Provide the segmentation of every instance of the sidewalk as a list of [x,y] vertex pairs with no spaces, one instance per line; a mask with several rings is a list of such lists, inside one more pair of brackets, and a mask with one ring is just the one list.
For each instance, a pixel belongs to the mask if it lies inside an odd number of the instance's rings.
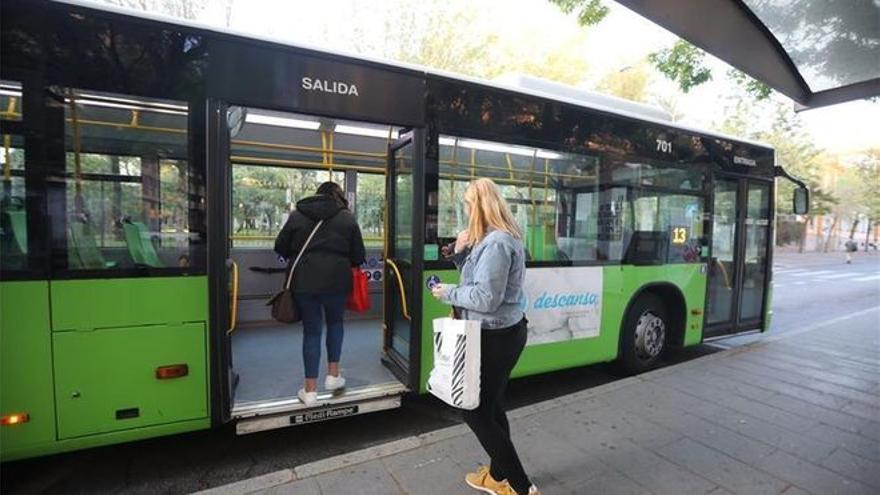
[[[845,263],[846,255],[845,251],[817,252],[809,252],[799,253],[795,250],[781,250],[777,248],[774,252],[773,258],[774,268],[784,268],[801,267],[815,265],[822,265],[838,263],[841,264]],[[853,253],[853,263],[868,263],[875,264],[880,263],[880,251],[869,250]]]
[[[880,494],[880,323],[880,307],[806,329],[573,394],[511,411],[511,429],[527,470],[543,494],[786,494]],[[313,494],[478,494],[463,484],[462,476],[487,460],[475,438],[464,426],[456,426],[202,492],[206,493]]]

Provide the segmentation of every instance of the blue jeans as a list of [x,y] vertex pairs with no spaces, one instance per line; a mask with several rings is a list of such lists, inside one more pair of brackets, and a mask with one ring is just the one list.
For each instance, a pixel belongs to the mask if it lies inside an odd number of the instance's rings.
[[327,327],[326,343],[328,356],[328,362],[339,362],[341,354],[344,330],[343,321],[347,293],[333,294],[295,293],[294,298],[301,316],[304,330],[303,337],[303,360],[305,368],[305,377],[311,379],[317,379],[321,353],[322,315]]

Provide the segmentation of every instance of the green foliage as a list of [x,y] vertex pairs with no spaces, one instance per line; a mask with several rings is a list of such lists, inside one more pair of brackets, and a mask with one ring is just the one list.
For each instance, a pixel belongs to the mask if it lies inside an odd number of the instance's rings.
[[645,64],[639,64],[634,67],[630,67],[620,71],[614,71],[606,75],[599,83],[597,87],[602,92],[623,98],[633,101],[642,102],[646,102],[646,91],[650,76]]
[[705,52],[683,40],[678,40],[672,48],[664,49],[653,53],[648,56],[648,60],[654,65],[656,69],[678,84],[679,88],[686,93],[694,87],[712,79],[711,70],[704,64]]
[[757,100],[766,100],[772,93],[772,88],[766,84],[749,76],[738,69],[730,68],[727,72],[728,77],[745,90],[749,94]]
[[[720,127],[723,132],[767,143],[775,149],[777,164],[782,166],[791,174],[804,180],[810,189],[810,216],[827,214],[838,201],[834,194],[823,187],[823,175],[827,174],[832,161],[822,150],[816,147],[810,137],[803,128],[800,118],[789,105],[779,102],[768,102],[757,105],[750,99],[741,97],[734,100],[733,106],[725,109],[726,117]],[[778,180],[777,211],[781,216],[792,212],[792,199],[794,186],[789,180]],[[755,128],[755,123],[765,119],[764,115],[769,112],[773,112],[772,124],[766,129]]]
[[609,12],[609,8],[602,3],[602,0],[549,0],[554,4],[558,6],[564,13],[569,14],[574,11],[577,11],[578,21],[582,26],[592,26],[597,24],[603,20]]
[[859,195],[859,199],[863,203],[867,216],[871,219],[872,223],[880,222],[880,185],[880,147],[867,150],[864,156],[860,159],[856,165],[856,170],[862,186]]

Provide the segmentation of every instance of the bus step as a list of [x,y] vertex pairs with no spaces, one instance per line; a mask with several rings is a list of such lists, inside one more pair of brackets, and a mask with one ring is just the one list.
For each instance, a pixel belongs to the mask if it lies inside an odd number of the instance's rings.
[[401,395],[393,395],[384,397],[356,402],[333,404],[268,416],[261,416],[239,420],[236,425],[236,435],[243,435],[263,431],[324,421],[377,411],[397,408],[401,406]]

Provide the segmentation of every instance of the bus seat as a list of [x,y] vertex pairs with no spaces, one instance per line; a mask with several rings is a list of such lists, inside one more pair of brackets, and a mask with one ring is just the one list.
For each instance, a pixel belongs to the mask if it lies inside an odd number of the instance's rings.
[[24,210],[13,210],[9,211],[5,211],[4,214],[7,218],[7,223],[11,228],[13,238],[21,254],[25,255],[28,251],[27,242],[27,235],[26,214]]
[[163,267],[164,265],[159,258],[151,241],[149,232],[144,223],[127,220],[123,220],[123,227],[127,246],[131,257],[136,264],[152,267]]
[[5,249],[11,250],[11,254],[19,256],[27,255],[27,231],[26,216],[23,198],[17,197],[4,198],[0,204],[0,212],[2,212],[2,216],[0,216],[0,226],[7,237],[5,240]]
[[566,256],[570,260],[596,260],[596,254],[591,242],[586,239],[574,237],[559,237],[557,241],[558,250]]
[[70,267],[76,269],[103,269],[115,267],[117,263],[106,261],[95,241],[94,235],[87,221],[75,216],[68,223],[68,258]]

